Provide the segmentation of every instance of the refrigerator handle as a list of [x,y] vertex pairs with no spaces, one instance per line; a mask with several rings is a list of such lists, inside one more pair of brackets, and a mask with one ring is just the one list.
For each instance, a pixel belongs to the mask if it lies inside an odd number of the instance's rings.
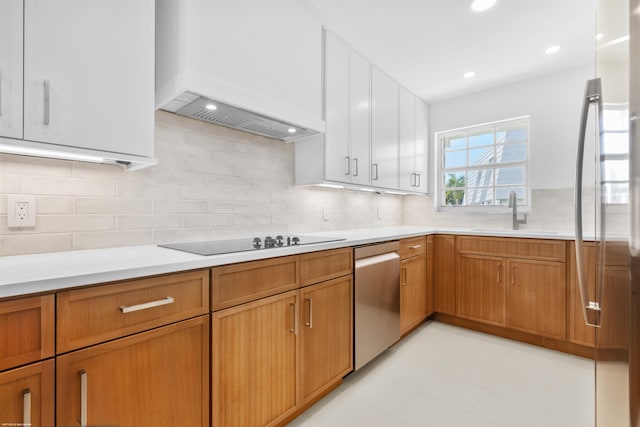
[[575,238],[576,264],[579,287],[584,318],[587,325],[596,327],[600,326],[601,314],[600,304],[596,301],[589,301],[589,297],[584,252],[582,205],[582,191],[583,173],[584,153],[586,134],[586,130],[588,115],[591,104],[596,104],[600,113],[602,111],[601,88],[601,80],[598,78],[587,81],[583,102],[578,141],[575,180],[575,197],[574,201],[575,217]]

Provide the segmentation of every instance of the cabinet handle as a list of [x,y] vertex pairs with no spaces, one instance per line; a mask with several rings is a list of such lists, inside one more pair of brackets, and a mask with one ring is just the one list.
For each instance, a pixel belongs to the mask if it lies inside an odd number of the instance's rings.
[[503,264],[499,263],[497,265],[497,282],[500,282],[501,280],[501,273],[502,265]]
[[84,370],[79,371],[80,379],[80,386],[81,390],[80,395],[80,417],[79,419],[80,427],[87,427],[87,407],[88,403],[87,398],[87,385],[88,380],[87,377],[88,373]]
[[512,285],[515,284],[516,267],[515,263],[513,266],[512,264],[512,274],[511,283]]
[[422,247],[422,245],[421,244],[418,244],[410,246],[410,249],[418,249]]
[[416,173],[416,175],[415,173],[417,179],[416,186],[416,187],[420,187],[421,185],[421,174]]
[[416,175],[415,173],[411,173],[410,186],[414,187],[416,182]]
[[47,126],[50,124],[50,82],[47,78],[44,81],[44,105],[43,124]]
[[120,306],[121,313],[128,313],[143,310],[160,306],[174,303],[174,297],[169,296],[164,299],[131,306]]
[[298,316],[297,303],[290,303],[290,307],[291,305],[293,309],[293,327],[289,331],[295,335],[299,334],[298,333]]
[[307,298],[304,300],[309,302],[308,320],[309,321],[304,324],[311,329],[313,328],[313,305],[312,298]]
[[350,157],[348,156],[345,157],[346,161],[346,168],[345,175],[350,175]]
[[401,268],[401,284],[402,286],[406,286],[407,282],[406,278],[407,276],[407,271],[406,267],[402,267],[404,268]]
[[358,176],[358,159],[356,158],[353,159],[354,165],[354,172],[353,176]]
[[378,180],[378,164],[376,163],[375,162],[372,166],[375,171],[373,180]]
[[23,390],[23,426],[31,426],[31,392],[29,388]]

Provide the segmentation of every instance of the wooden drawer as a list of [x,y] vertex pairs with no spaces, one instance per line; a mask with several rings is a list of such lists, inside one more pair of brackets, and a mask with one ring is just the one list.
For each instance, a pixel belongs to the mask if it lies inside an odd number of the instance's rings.
[[400,255],[401,259],[404,259],[426,253],[426,236],[420,236],[422,237],[409,238],[400,240]]
[[528,239],[514,238],[484,237],[466,236],[456,236],[456,249],[458,253],[489,255],[500,256],[514,258],[522,258],[565,262],[566,258],[566,242],[561,240]]
[[299,283],[299,256],[294,256],[284,257],[248,262],[213,268],[212,273],[212,310],[218,310],[297,288]]
[[54,350],[55,329],[54,308],[54,295],[38,296],[0,302],[0,371],[53,356]]
[[57,352],[62,353],[123,336],[208,313],[209,309],[209,270],[196,271],[128,281],[58,293],[57,314]]
[[300,255],[300,286],[305,286],[316,283],[351,274],[353,270],[353,251],[351,247],[310,253]]

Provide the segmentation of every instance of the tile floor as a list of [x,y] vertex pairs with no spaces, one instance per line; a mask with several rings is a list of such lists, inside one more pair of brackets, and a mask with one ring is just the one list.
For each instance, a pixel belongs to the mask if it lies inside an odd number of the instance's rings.
[[593,362],[574,356],[436,322],[427,322],[398,344],[357,372],[348,376],[342,385],[291,423],[289,427],[385,426],[492,427],[593,427],[594,373]]

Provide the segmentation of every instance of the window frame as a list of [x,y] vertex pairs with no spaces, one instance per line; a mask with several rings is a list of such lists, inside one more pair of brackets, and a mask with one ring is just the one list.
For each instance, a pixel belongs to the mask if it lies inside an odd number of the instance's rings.
[[[512,211],[507,205],[483,205],[479,204],[463,205],[446,205],[446,192],[457,187],[445,187],[445,179],[448,174],[458,172],[464,172],[466,178],[470,171],[492,170],[492,186],[468,187],[468,179],[465,179],[465,186],[459,188],[467,194],[469,190],[484,189],[490,189],[494,193],[493,197],[495,202],[495,192],[501,188],[517,187],[523,188],[525,201],[518,204],[518,210],[522,212],[529,212],[531,207],[530,168],[529,164],[531,140],[531,115],[527,115],[441,131],[435,132],[437,166],[436,170],[435,203],[436,211],[467,213],[471,212],[492,213],[503,213]],[[492,146],[495,154],[497,145],[495,136],[496,128],[523,121],[525,122],[526,130],[525,152],[526,156],[524,161],[504,162],[496,163],[494,159],[492,163],[476,166],[468,166],[469,151],[475,147],[469,147],[469,135],[478,130],[492,128],[494,136]],[[466,151],[467,165],[462,167],[444,168],[446,151],[444,145],[447,137],[458,133],[466,133],[466,148],[453,151]],[[523,183],[515,185],[497,185],[495,179],[497,168],[524,167]]]

